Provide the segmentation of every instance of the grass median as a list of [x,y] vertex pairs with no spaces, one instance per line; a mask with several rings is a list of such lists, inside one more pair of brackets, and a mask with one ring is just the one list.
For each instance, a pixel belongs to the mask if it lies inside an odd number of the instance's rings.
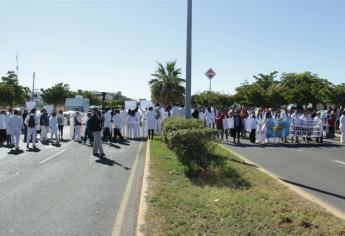
[[218,146],[213,154],[218,156],[221,163],[210,168],[212,171],[208,173],[190,173],[177,159],[175,153],[168,149],[162,141],[154,139],[151,143],[150,175],[148,197],[148,210],[146,214],[146,223],[144,229],[146,235],[345,235],[345,222],[328,213],[316,204],[304,199],[272,178],[257,170],[255,166],[250,165]]

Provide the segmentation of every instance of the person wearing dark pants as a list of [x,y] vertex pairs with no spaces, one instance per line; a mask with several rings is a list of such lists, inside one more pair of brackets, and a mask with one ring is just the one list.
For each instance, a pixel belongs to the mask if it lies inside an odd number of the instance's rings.
[[236,138],[237,136],[237,142],[240,143],[240,135],[242,128],[242,120],[240,116],[238,111],[236,110],[234,113],[233,117],[234,121],[233,136],[233,141],[235,144]]
[[153,139],[154,135],[154,133],[155,127],[157,123],[155,118],[155,114],[152,107],[149,107],[149,109],[146,115],[147,119],[148,138],[149,139]]
[[92,132],[94,138],[93,147],[93,155],[101,157],[103,157],[105,156],[102,145],[101,140],[101,132],[102,128],[101,121],[101,115],[99,111],[95,108],[92,116],[90,119],[90,128]]
[[[24,122],[23,127],[24,142],[26,143],[27,136],[27,132],[28,128],[26,124]],[[28,111],[26,110],[25,109],[22,115],[23,122],[24,121],[25,121],[26,118],[28,114]]]
[[91,121],[90,123],[91,114],[89,112],[87,115],[88,119],[86,125],[84,137],[84,143],[86,143],[88,138],[89,140],[90,138],[90,145],[93,146],[94,139],[91,129],[90,125]]

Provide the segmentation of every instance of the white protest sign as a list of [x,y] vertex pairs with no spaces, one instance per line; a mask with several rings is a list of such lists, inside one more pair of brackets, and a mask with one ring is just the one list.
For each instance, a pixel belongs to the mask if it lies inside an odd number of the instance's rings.
[[228,123],[228,127],[229,129],[233,129],[234,127],[234,119],[233,118],[229,118],[228,120],[227,118]]
[[140,100],[140,105],[142,110],[145,110],[146,108],[153,107],[153,105],[151,101],[147,100],[142,100],[141,102]]
[[51,116],[52,111],[53,113],[54,107],[53,105],[45,105],[44,108],[47,112],[49,116],[50,114]]
[[127,110],[131,109],[132,110],[136,108],[137,106],[137,102],[135,101],[125,101],[125,110]]
[[25,107],[27,108],[25,109],[29,111],[32,110],[34,107],[35,109],[36,103],[37,102],[32,101],[30,102],[26,102]]

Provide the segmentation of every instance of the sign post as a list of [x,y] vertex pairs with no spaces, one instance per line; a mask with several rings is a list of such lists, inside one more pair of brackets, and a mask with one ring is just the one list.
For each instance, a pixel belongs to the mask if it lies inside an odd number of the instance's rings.
[[209,79],[210,83],[209,91],[211,92],[211,81],[214,76],[215,78],[216,73],[210,68],[205,74],[208,79]]

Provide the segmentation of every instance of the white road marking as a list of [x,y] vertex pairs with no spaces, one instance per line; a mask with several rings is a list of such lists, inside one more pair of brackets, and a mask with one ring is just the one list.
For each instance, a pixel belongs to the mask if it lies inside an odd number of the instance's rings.
[[298,151],[303,152],[303,150],[302,149],[298,149]]
[[337,160],[333,160],[333,161],[338,163],[341,164],[345,165],[345,162]]
[[58,156],[66,151],[66,149],[64,149],[55,154],[51,156],[44,160],[40,161],[40,164],[42,164]]
[[134,177],[137,171],[137,166],[138,160],[140,157],[140,150],[141,152],[143,142],[140,142],[140,143],[131,171],[131,173],[128,180],[125,191],[122,198],[121,202],[115,221],[112,232],[112,236],[120,236],[124,218],[126,208],[127,208],[130,192],[131,189],[133,184]]

